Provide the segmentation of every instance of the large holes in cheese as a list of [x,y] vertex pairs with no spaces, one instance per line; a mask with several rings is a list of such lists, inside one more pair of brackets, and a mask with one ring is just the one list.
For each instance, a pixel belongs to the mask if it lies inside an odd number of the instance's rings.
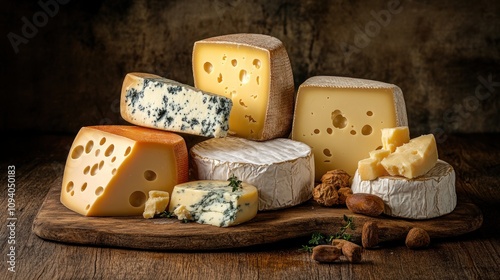
[[147,199],[147,198],[144,192],[140,191],[135,191],[130,195],[129,200],[130,205],[134,207],[138,207],[143,206]]
[[[315,163],[316,179],[319,180],[322,174],[334,169],[343,169],[353,176],[357,166],[358,161],[366,157],[370,151],[380,146],[381,132],[382,128],[399,126],[395,100],[401,97],[394,96],[400,93],[395,86],[373,81],[368,84],[360,79],[353,79],[338,77],[313,77],[300,86],[296,101],[292,139],[305,143],[313,148]],[[399,113],[403,116],[406,124],[406,112],[403,104],[399,108]],[[330,151],[331,157],[324,153],[326,148]],[[316,133],[317,130],[328,133]]]

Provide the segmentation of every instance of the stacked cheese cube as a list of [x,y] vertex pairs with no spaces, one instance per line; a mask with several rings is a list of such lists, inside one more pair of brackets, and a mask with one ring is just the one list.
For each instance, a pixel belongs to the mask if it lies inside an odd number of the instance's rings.
[[381,145],[379,149],[371,151],[368,158],[363,159],[358,162],[358,168],[353,178],[352,189],[354,193],[369,193],[379,196],[385,203],[384,213],[396,217],[416,219],[429,219],[447,214],[454,210],[456,205],[455,180],[455,173],[451,165],[439,159],[436,141],[432,134],[424,135],[411,139],[408,126],[382,129]]

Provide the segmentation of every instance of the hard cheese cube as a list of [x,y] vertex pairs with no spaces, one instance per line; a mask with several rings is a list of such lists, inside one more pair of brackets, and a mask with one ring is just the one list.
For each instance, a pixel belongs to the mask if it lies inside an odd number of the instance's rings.
[[171,196],[171,201],[169,207],[169,211],[175,213],[181,219],[190,219],[202,224],[208,224],[221,227],[227,227],[243,223],[254,218],[258,210],[258,192],[256,187],[250,184],[242,183],[240,188],[234,191],[228,181],[208,180],[202,180],[185,183],[175,186]]
[[438,152],[434,136],[431,134],[426,134],[410,140],[410,142],[401,146],[396,148],[395,152],[383,159],[381,163],[390,175],[396,175],[403,176],[410,179],[426,174],[436,163],[438,159]]
[[223,137],[227,135],[229,124],[229,116],[232,105],[231,99],[199,90],[189,86],[155,75],[144,73],[128,73],[125,78],[122,87],[120,108],[122,117],[128,122],[141,126],[208,137]]
[[281,41],[271,36],[256,34],[233,34],[206,39],[195,42],[193,50],[193,70],[195,86],[203,90],[231,98],[233,102],[229,123],[229,134],[253,140],[267,140],[279,137],[287,136],[291,128],[293,110],[294,88],[292,70],[287,53]]
[[154,215],[159,214],[165,211],[168,205],[169,201],[169,193],[164,191],[160,191],[152,190],[154,191],[149,191],[149,197],[145,204],[145,208],[143,213],[143,217],[147,219],[154,218]]
[[382,129],[382,134],[381,138],[382,144],[383,149],[389,150],[391,153],[395,151],[397,147],[398,147],[409,142],[410,138],[409,128],[406,126],[401,126],[403,127],[387,128]]
[[188,159],[187,148],[183,138],[173,133],[134,126],[92,126],[82,128],[77,135],[70,150],[65,167],[60,200],[64,206],[76,212],[86,216],[118,216],[141,215],[144,210],[144,205],[148,197],[148,191],[157,190],[171,192],[174,186],[188,180]]
[[321,176],[331,169],[343,169],[352,176],[357,169],[358,161],[366,157],[369,152],[381,146],[381,128],[403,126],[407,125],[407,115],[402,91],[395,85],[369,80],[329,76],[317,76],[308,79],[300,86],[298,91],[292,133],[292,139],[303,142],[312,147],[315,159],[316,180],[320,180]]
[[381,165],[381,161],[390,154],[389,150],[382,149],[378,150],[370,151],[370,157],[363,159],[358,162],[358,172],[362,180],[372,180],[377,178],[388,174],[384,167]]

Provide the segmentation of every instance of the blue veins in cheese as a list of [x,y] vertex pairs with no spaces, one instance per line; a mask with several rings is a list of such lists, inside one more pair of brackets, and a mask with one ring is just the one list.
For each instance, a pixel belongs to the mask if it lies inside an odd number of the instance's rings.
[[120,104],[121,116],[128,122],[140,126],[207,137],[225,137],[229,129],[229,117],[233,101],[229,98],[205,92],[190,86],[152,74],[144,73],[128,73],[123,81]]
[[233,191],[228,181],[216,180],[198,180],[176,185],[172,192],[169,208],[169,212],[173,212],[180,220],[191,220],[201,224],[207,224],[222,227],[234,226],[250,220],[256,216],[258,209],[258,192],[255,186],[242,182],[241,187]]

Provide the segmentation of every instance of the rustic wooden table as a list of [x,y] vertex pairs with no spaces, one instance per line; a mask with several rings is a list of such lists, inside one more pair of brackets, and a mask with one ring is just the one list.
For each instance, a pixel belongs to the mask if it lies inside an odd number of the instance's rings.
[[475,203],[482,210],[484,218],[482,227],[476,231],[454,238],[432,240],[431,246],[424,250],[411,250],[405,247],[402,241],[383,244],[375,250],[365,250],[362,263],[356,264],[345,262],[330,264],[319,264],[312,261],[309,254],[298,250],[309,238],[303,238],[247,248],[216,251],[173,252],[136,250],[73,245],[43,240],[32,232],[32,224],[49,189],[62,175],[65,159],[73,138],[69,136],[39,135],[11,136],[4,147],[0,162],[4,173],[1,177],[2,195],[0,199],[2,207],[0,213],[2,224],[0,228],[3,261],[0,279],[210,279],[500,279],[500,227],[499,223],[500,181],[500,134],[472,135],[449,135],[445,142],[439,144],[440,158],[453,165],[457,174],[457,193],[459,201]]

